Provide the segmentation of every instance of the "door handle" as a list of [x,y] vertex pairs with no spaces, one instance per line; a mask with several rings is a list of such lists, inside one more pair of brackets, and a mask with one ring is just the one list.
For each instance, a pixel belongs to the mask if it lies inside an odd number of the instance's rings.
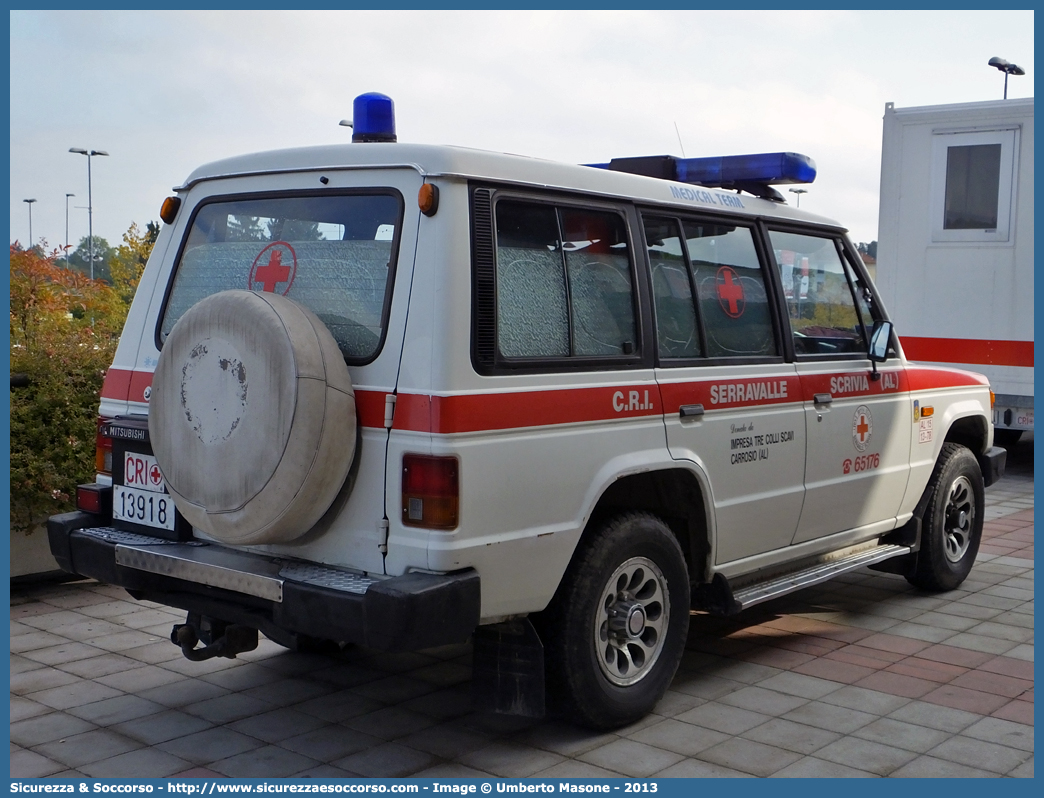
[[679,410],[679,415],[681,419],[688,419],[702,417],[705,412],[704,406],[701,404],[692,404],[688,405],[682,405]]
[[832,403],[832,395],[829,393],[818,393],[814,395],[814,405],[828,405]]

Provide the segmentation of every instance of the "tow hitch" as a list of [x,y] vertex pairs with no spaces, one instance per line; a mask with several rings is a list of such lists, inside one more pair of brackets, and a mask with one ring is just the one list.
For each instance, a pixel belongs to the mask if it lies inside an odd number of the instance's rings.
[[[250,627],[229,623],[195,613],[188,613],[186,624],[174,624],[171,634],[171,641],[180,647],[184,656],[193,661],[201,661],[220,656],[234,659],[238,654],[256,649],[258,645],[258,631]],[[204,644],[202,648],[195,648],[200,641]]]

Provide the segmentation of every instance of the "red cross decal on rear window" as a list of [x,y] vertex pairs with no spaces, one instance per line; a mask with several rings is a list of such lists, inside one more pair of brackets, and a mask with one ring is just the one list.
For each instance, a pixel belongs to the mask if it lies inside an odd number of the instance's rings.
[[727,316],[734,319],[739,318],[743,314],[745,307],[744,291],[738,275],[735,270],[727,266],[723,266],[717,270],[716,284],[719,303]]
[[258,290],[256,285],[260,284],[262,292],[276,293],[278,285],[285,284],[285,289],[279,292],[283,295],[287,295],[296,275],[297,266],[296,253],[288,242],[278,241],[270,244],[263,249],[254,260],[250,272],[248,284],[248,290]]

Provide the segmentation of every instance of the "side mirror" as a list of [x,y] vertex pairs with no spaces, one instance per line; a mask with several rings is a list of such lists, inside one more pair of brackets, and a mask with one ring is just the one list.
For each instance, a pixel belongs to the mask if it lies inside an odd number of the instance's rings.
[[890,321],[879,320],[875,322],[871,338],[869,352],[869,358],[873,363],[883,362],[887,359],[888,351],[893,330],[893,323]]

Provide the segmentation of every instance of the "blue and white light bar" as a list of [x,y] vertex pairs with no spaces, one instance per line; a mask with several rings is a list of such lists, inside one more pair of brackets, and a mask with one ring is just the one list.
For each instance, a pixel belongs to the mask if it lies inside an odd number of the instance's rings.
[[810,157],[796,153],[780,152],[731,156],[694,158],[679,158],[672,156],[652,156],[614,159],[609,163],[588,165],[593,167],[625,172],[692,184],[710,188],[734,188],[746,190],[759,196],[778,197],[778,193],[766,188],[778,184],[805,184],[813,182],[816,176],[816,165]]
[[768,185],[781,184],[803,184],[812,183],[817,175],[814,161],[807,156],[795,153],[783,152],[719,157],[675,159],[678,181],[697,184],[707,187],[725,187],[742,183],[756,183]]

